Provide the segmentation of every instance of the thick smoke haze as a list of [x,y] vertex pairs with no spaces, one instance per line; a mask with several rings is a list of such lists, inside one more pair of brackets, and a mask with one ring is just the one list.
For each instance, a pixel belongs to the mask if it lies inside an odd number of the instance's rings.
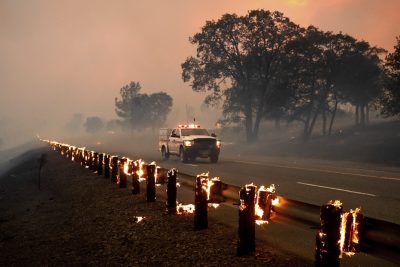
[[373,0],[332,0],[322,1],[300,0],[247,0],[163,1],[38,1],[0,0],[0,136],[7,145],[16,144],[33,137],[38,133],[48,136],[62,133],[65,125],[76,112],[87,116],[99,116],[106,119],[116,118],[114,110],[114,98],[119,96],[119,89],[131,81],[139,81],[145,93],[165,91],[174,98],[174,106],[169,118],[170,124],[186,120],[186,105],[193,108],[196,119],[212,126],[218,118],[218,112],[200,109],[205,94],[192,92],[190,86],[182,82],[180,64],[189,56],[195,54],[195,48],[189,43],[188,38],[199,31],[207,20],[217,19],[224,13],[244,14],[251,9],[267,9],[280,11],[302,26],[315,25],[323,30],[342,31],[391,51],[394,44],[400,22],[398,15],[400,2],[396,0],[377,1]]

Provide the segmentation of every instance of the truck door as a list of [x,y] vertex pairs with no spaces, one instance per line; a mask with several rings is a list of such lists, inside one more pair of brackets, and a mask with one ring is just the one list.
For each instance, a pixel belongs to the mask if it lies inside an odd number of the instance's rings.
[[177,129],[173,129],[169,138],[169,148],[170,152],[175,153],[179,153],[179,145],[180,137],[179,130]]

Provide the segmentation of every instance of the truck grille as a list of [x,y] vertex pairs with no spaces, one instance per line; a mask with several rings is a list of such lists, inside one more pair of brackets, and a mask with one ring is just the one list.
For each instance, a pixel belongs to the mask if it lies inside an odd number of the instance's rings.
[[213,147],[214,146],[216,141],[215,139],[203,138],[197,138],[199,139],[194,139],[194,144],[196,147],[208,149]]

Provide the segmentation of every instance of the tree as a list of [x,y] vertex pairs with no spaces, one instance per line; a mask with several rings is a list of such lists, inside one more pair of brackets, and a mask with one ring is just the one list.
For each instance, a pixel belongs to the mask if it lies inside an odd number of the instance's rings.
[[173,100],[171,96],[164,92],[160,92],[158,93],[154,93],[149,96],[148,116],[149,126],[152,128],[153,132],[155,128],[163,126],[166,120],[168,115],[171,111],[171,108],[173,104]]
[[384,85],[385,89],[380,99],[382,107],[381,111],[383,115],[387,117],[394,116],[400,116],[400,36],[396,37],[397,43],[394,48],[394,52],[388,54],[386,58],[385,71],[386,77]]
[[139,82],[131,82],[130,84],[124,86],[120,90],[121,99],[115,98],[116,114],[122,119],[121,123],[125,126],[131,129],[139,129],[150,128],[154,129],[163,125],[164,124],[173,104],[173,98],[164,92],[153,93],[149,95],[140,93],[141,87]]
[[197,45],[197,57],[189,57],[182,65],[182,77],[185,82],[191,82],[193,91],[207,91],[211,93],[205,100],[209,103],[216,101],[223,100],[224,114],[228,119],[244,122],[246,133],[247,141],[255,141],[258,137],[260,123],[264,116],[266,103],[270,102],[276,87],[276,77],[282,70],[282,62],[285,57],[287,44],[297,37],[300,28],[281,13],[262,10],[252,10],[245,16],[238,16],[234,14],[225,14],[217,21],[207,21],[201,32],[194,35],[190,40],[192,44]]
[[352,104],[356,107],[356,125],[363,127],[369,119],[369,111],[371,103],[376,101],[382,90],[382,71],[380,55],[385,52],[385,50],[377,47],[371,47],[369,43],[365,41],[356,41],[353,45],[354,49],[346,52],[348,53],[341,57],[341,70],[339,82],[344,100]]
[[100,131],[104,128],[104,123],[102,119],[96,116],[92,116],[94,117],[89,117],[87,118],[85,123],[84,124],[86,131],[87,132],[92,134],[96,133]]
[[66,125],[65,127],[67,131],[72,132],[72,133],[80,130],[84,121],[84,117],[83,114],[79,113],[75,113],[71,119]]
[[[365,112],[370,102],[374,101],[380,90],[380,65],[379,54],[383,52],[383,49],[372,47],[365,41],[358,41],[351,36],[340,33],[322,32],[313,26],[309,26],[302,37],[292,44],[288,58],[289,65],[287,78],[285,82],[287,87],[292,88],[288,96],[291,100],[287,102],[288,120],[298,120],[304,123],[303,137],[306,142],[311,136],[318,117],[322,116],[322,135],[331,134],[332,129],[339,103],[351,103],[362,110],[362,125],[366,120]],[[329,127],[327,121],[330,115]]]

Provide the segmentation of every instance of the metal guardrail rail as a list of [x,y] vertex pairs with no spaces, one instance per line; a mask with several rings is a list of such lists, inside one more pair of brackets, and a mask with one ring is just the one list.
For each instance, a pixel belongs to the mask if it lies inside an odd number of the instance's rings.
[[[363,222],[362,233],[360,237],[360,248],[362,252],[400,264],[400,225],[382,220],[368,217],[364,217]],[[289,219],[297,222],[311,228],[317,228],[320,224],[320,206],[315,205],[279,196],[282,205],[274,206],[273,209],[279,216],[283,216]],[[222,195],[227,202],[238,203],[239,201],[239,193],[240,187],[233,185],[223,183],[223,187]],[[194,188],[195,177],[192,175],[182,173],[178,173],[181,185]]]

